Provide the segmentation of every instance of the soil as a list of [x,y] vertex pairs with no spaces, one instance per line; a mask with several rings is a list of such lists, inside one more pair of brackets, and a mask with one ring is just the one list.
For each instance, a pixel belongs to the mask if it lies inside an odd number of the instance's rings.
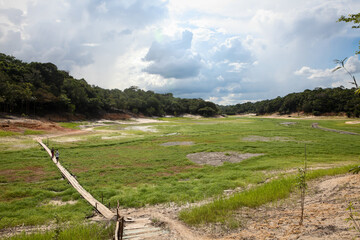
[[360,124],[360,121],[348,121],[346,122],[344,123],[346,124]]
[[0,130],[6,131],[21,132],[22,132],[27,129],[45,131],[54,132],[58,132],[71,131],[71,130],[64,128],[53,122],[24,118],[13,118],[11,119],[0,119]]
[[215,166],[219,166],[223,165],[224,162],[228,162],[233,163],[240,162],[246,159],[253,157],[264,155],[265,154],[257,154],[247,153],[243,154],[235,152],[201,152],[199,153],[187,154],[187,158],[193,162],[202,165],[206,165],[204,164]]
[[[346,220],[349,216],[349,212],[347,209],[350,201],[354,203],[355,212],[359,212],[360,208],[359,204],[360,188],[359,183],[360,179],[360,175],[348,175],[329,177],[311,183],[307,192],[305,203],[305,214],[303,226],[299,226],[300,214],[300,204],[298,194],[293,194],[293,196],[277,206],[269,204],[255,209],[243,209],[237,213],[240,221],[244,223],[244,227],[229,235],[220,239],[224,240],[237,239],[335,239],[353,239],[359,237],[359,232],[351,229],[352,223]],[[206,230],[210,235],[219,237],[224,234],[224,231],[215,232],[214,228]]]
[[72,200],[64,202],[65,201],[57,200],[52,200],[47,204],[51,205],[60,206],[69,205],[73,205],[77,203],[79,201],[74,201]]
[[293,194],[290,198],[279,202],[265,205],[254,209],[244,208],[238,211],[234,216],[240,224],[239,228],[232,230],[220,224],[210,224],[205,226],[195,227],[190,227],[179,221],[177,217],[179,212],[183,209],[190,207],[203,205],[212,200],[207,200],[197,203],[186,204],[181,206],[172,203],[137,209],[122,209],[120,212],[121,216],[130,217],[136,221],[137,218],[144,218],[155,219],[163,225],[169,232],[165,239],[205,240],[216,239],[220,240],[249,239],[331,239],[335,240],[342,239],[353,239],[360,236],[355,230],[351,229],[351,222],[345,221],[349,217],[349,213],[346,209],[350,201],[354,203],[354,211],[360,212],[360,204],[357,203],[360,196],[360,175],[352,175],[351,174],[325,178],[310,182],[305,201],[305,214],[303,226],[299,226],[300,214],[300,203],[298,193]]

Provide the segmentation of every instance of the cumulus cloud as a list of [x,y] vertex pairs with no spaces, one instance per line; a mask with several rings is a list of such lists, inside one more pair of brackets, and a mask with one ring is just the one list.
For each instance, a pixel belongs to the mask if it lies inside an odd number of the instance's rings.
[[[79,78],[85,78],[89,83],[108,88],[124,88],[134,85],[159,92],[172,92],[178,97],[202,98],[224,104],[265,99],[309,88],[333,86],[348,82],[348,77],[344,71],[331,72],[334,66],[332,59],[351,56],[358,47],[358,36],[348,23],[335,23],[340,15],[345,15],[360,7],[360,2],[355,0],[333,1],[313,0],[305,0],[300,4],[294,1],[282,0],[234,1],[202,0],[194,1],[172,0],[132,0],[126,1],[108,0],[59,1],[55,3],[44,0],[16,0],[12,1],[0,1],[0,51],[17,57],[26,61],[52,62]],[[360,68],[358,57],[352,56],[346,63],[347,69],[357,75]]]
[[[79,69],[78,67],[85,67],[107,58],[114,60],[119,53],[125,52],[128,45],[132,44],[132,39],[128,39],[126,44],[124,37],[129,36],[136,31],[142,31],[152,24],[164,18],[167,13],[166,2],[160,0],[150,2],[137,0],[124,2],[114,1],[92,1],[88,0],[77,2],[67,0],[55,3],[43,0],[37,1],[17,1],[25,3],[19,5],[19,9],[9,8],[4,4],[0,4],[0,13],[7,17],[7,28],[0,39],[1,51],[18,57],[26,61],[53,62],[63,69],[68,70]],[[101,79],[93,79],[85,74],[80,74],[88,80],[96,82]],[[95,75],[100,76],[103,72]]]
[[150,74],[156,74],[160,75],[165,78],[177,78],[179,79],[198,76],[201,66],[201,57],[196,53],[191,50],[191,45],[193,34],[189,31],[183,31],[181,40],[176,40],[163,43],[157,42],[158,41],[153,42],[148,52],[144,58],[144,60],[152,63],[143,70]]
[[335,71],[334,72],[335,68],[318,69],[314,69],[308,66],[304,66],[298,70],[293,73],[296,75],[301,76],[306,78],[310,80],[313,80],[321,82],[326,82],[328,86],[334,86],[332,87],[343,85],[343,86],[352,87],[351,84],[352,80],[349,73],[355,76],[360,72],[360,61],[358,56],[352,56],[345,62],[344,66],[346,69],[341,68]]

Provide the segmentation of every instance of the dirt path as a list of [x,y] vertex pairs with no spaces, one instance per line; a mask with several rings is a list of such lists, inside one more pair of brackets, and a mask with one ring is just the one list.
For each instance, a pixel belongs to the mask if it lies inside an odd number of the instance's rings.
[[300,206],[299,197],[296,193],[290,198],[281,203],[273,204],[268,204],[255,209],[243,209],[238,211],[237,215],[243,226],[229,234],[214,225],[203,228],[202,231],[212,235],[213,237],[221,240],[244,239],[328,239],[332,240],[345,239],[356,239],[360,237],[359,233],[351,228],[351,222],[345,221],[349,216],[349,212],[347,209],[349,202],[353,202],[356,213],[360,211],[359,201],[360,193],[360,175],[353,175],[349,174],[335,177],[329,177],[319,180],[310,183],[305,202],[305,212],[304,225],[299,227]]
[[324,128],[319,126],[318,123],[313,123],[312,126],[312,128],[315,128],[320,129],[326,131],[336,132],[341,134],[356,135],[360,135],[360,134],[346,131],[338,130],[334,129]]

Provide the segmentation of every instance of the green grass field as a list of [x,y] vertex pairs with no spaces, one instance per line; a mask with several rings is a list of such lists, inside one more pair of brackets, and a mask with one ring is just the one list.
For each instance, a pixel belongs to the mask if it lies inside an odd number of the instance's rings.
[[[104,198],[104,203],[114,206],[118,200],[123,207],[139,207],[151,204],[174,202],[179,204],[198,201],[209,198],[219,198],[224,190],[251,185],[256,189],[267,188],[262,182],[275,175],[284,175],[284,170],[292,169],[302,165],[304,158],[304,147],[306,143],[309,167],[345,166],[358,163],[360,154],[360,136],[340,134],[311,128],[312,122],[318,122],[319,126],[360,133],[360,124],[349,125],[344,123],[351,120],[316,120],[253,118],[243,117],[230,117],[219,119],[162,118],[159,123],[137,124],[121,124],[111,123],[97,127],[87,135],[62,137],[48,140],[49,146],[59,149],[61,163],[76,176],[81,185],[98,199]],[[9,141],[14,145],[21,145],[19,141],[30,141],[16,138],[10,133],[1,133],[0,158],[0,229],[20,225],[37,225],[48,224],[54,221],[54,214],[57,214],[62,222],[81,221],[92,215],[92,209],[61,177],[57,169],[43,150],[37,145],[27,148],[10,148]],[[247,159],[238,163],[226,163],[221,166],[198,165],[187,159],[186,154],[202,152],[225,152],[232,151],[242,153],[263,153],[264,155]],[[204,220],[205,212],[213,208],[197,210],[201,215],[190,214],[190,210],[180,215],[184,221],[195,224],[220,221],[234,209],[243,206],[243,196],[250,193],[244,192],[234,196],[234,203],[215,202],[224,213],[220,218]],[[282,182],[269,184],[285,184],[278,188],[285,190],[280,196],[259,201],[258,205],[265,202],[287,197],[292,190],[291,175]],[[161,146],[164,142],[192,141],[194,145],[174,146]],[[67,204],[60,206],[52,205],[51,200],[60,200],[64,202],[75,200],[76,204]],[[77,128],[79,124],[62,124],[71,128]],[[292,125],[284,125],[283,122],[296,122]],[[329,171],[318,175],[332,174]],[[275,195],[269,189],[269,196]],[[338,173],[348,171],[343,169]]]

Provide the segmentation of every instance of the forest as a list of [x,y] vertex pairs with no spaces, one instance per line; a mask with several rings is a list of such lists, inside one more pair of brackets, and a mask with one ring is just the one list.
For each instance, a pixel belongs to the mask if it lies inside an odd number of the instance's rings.
[[88,117],[100,117],[106,113],[127,113],[134,115],[156,116],[190,114],[198,114],[207,117],[214,116],[220,112],[216,104],[200,99],[189,99],[175,98],[172,93],[160,94],[151,91],[144,91],[135,86],[130,87],[122,91],[118,89],[104,89],[94,85],[90,85],[83,79],[76,79],[68,74],[68,72],[60,70],[53,63],[40,63],[36,62],[26,63],[11,56],[0,54],[0,112],[30,115],[44,115],[49,113],[72,114],[82,114]]
[[331,114],[345,114],[349,117],[360,117],[360,96],[354,94],[355,88],[347,89],[343,87],[331,88],[317,88],[272,99],[255,102],[249,102],[233,105],[223,106],[201,99],[186,99],[174,97],[172,93],[161,94],[150,91],[145,91],[135,86],[130,87],[124,90],[115,89],[111,90],[88,84],[84,79],[75,79],[67,71],[58,70],[57,66],[51,63],[40,63],[36,62],[26,63],[13,57],[0,53],[0,112],[41,116],[49,113],[72,114],[82,114],[87,117],[100,117],[107,113],[127,113],[133,115],[158,116],[171,115],[178,116],[184,114],[195,114],[209,117],[221,114],[232,115],[236,114],[253,113],[260,115],[276,113],[287,114],[299,112],[316,115]]
[[258,101],[254,103],[250,102],[228,106],[219,106],[222,112],[229,115],[249,113],[255,113],[258,115],[270,114],[274,113],[285,114],[297,113],[302,112],[306,114],[311,114],[317,116],[327,114],[341,114],[345,113],[348,117],[360,117],[360,96],[355,94],[356,88],[348,89],[341,87],[335,88],[316,88],[313,90],[306,90],[302,92],[289,94],[283,97],[279,97],[269,100]]

